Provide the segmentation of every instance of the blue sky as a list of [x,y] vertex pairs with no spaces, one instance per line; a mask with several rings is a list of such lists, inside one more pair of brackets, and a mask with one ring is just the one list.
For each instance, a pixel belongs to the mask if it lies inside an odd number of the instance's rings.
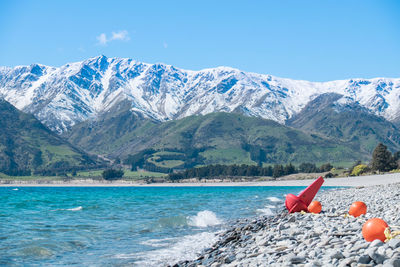
[[2,0],[0,4],[0,66],[25,65],[35,63],[57,66],[103,54],[109,57],[127,57],[150,63],[163,62],[180,68],[196,70],[219,66],[230,66],[246,71],[269,74],[281,77],[319,81],[360,77],[400,77],[400,1],[390,0],[363,1],[343,0],[331,0],[219,1],[74,1],[20,1]]

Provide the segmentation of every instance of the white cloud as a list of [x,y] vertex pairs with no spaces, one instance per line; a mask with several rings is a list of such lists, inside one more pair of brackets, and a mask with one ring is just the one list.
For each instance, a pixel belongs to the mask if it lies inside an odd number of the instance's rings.
[[100,35],[95,38],[98,40],[98,44],[102,45],[106,45],[108,41],[105,33],[101,33]]
[[110,42],[116,40],[122,41],[126,41],[130,40],[129,34],[128,31],[124,30],[119,30],[121,31],[113,32],[111,33],[111,37],[108,38],[106,33],[102,33],[98,36],[95,38],[98,40],[98,44],[101,45],[106,45]]
[[112,36],[110,40],[117,40],[128,41],[130,39],[127,31],[125,30],[121,30],[123,31],[116,32],[112,32]]

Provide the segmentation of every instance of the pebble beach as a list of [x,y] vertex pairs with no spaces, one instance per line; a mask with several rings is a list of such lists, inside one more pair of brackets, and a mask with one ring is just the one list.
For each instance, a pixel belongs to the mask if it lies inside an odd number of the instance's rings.
[[[203,251],[198,258],[191,261],[178,262],[174,266],[281,266],[400,266],[400,236],[390,240],[384,243],[378,240],[371,242],[365,242],[361,232],[363,224],[370,218],[378,217],[384,220],[393,228],[400,225],[400,183],[370,186],[328,190],[318,193],[315,199],[321,202],[323,207],[321,214],[300,213],[288,214],[282,202],[282,209],[275,215],[237,221],[232,227],[220,234],[219,239],[213,246]],[[351,204],[356,201],[362,201],[366,203],[368,209],[366,214],[356,218],[346,215]]]

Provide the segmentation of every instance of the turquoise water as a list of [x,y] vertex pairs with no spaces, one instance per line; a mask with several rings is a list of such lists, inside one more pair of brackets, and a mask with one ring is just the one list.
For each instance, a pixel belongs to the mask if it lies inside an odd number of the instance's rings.
[[237,218],[271,215],[282,208],[285,193],[299,193],[304,187],[122,187],[63,187],[26,187],[14,188],[0,187],[0,266],[51,265],[106,266],[157,266],[195,257],[198,252],[212,244],[216,239],[216,233],[224,229]]

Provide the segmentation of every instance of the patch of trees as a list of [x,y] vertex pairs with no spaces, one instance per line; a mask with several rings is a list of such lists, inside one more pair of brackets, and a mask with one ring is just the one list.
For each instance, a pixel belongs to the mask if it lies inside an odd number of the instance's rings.
[[319,171],[322,172],[328,172],[332,170],[333,166],[329,163],[324,163],[326,164],[322,164],[319,168]]
[[156,156],[159,157],[153,160],[156,162],[160,162],[166,160],[184,160],[182,161],[186,160],[186,156],[183,154],[166,154],[164,155],[160,155]]
[[0,170],[5,174],[11,176],[30,176],[31,174],[31,170],[29,169],[8,169],[4,170]]
[[358,176],[362,174],[370,171],[371,170],[367,165],[363,164],[359,163],[361,164],[359,164],[355,166],[354,165],[350,173],[350,176]]
[[156,152],[154,149],[147,149],[133,155],[129,155],[124,161],[124,164],[128,165],[132,165],[131,166],[132,171],[134,171],[138,168],[136,167],[143,168],[144,163],[148,160],[146,159],[150,158],[152,155],[152,154]]
[[249,152],[251,160],[255,161],[258,165],[262,165],[263,162],[266,162],[266,152],[260,147],[256,145],[247,144],[243,144],[242,147],[245,151]]
[[123,174],[124,176],[124,171],[121,169],[118,170],[114,169],[107,169],[103,171],[102,174],[103,179],[108,180],[113,180],[117,179],[122,178]]
[[301,163],[299,166],[299,172],[306,173],[310,173],[317,172],[318,170],[318,169],[314,163]]
[[34,175],[45,176],[65,176],[66,172],[66,170],[64,169],[59,170],[55,169],[38,169],[33,172]]
[[45,176],[67,176],[69,172],[70,173],[74,176],[76,176],[77,171],[85,170],[98,169],[106,166],[107,165],[101,164],[92,165],[89,161],[89,163],[85,165],[80,165],[76,166],[75,163],[73,166],[70,162],[62,160],[61,161],[55,162],[45,167],[37,168],[31,171],[34,175]]
[[400,164],[400,151],[393,154],[388,150],[386,146],[381,143],[374,149],[372,156],[371,167],[374,170],[382,172],[389,171],[399,168]]
[[[134,171],[140,168],[150,171],[154,171],[164,173],[172,173],[173,169],[158,166],[148,161],[157,151],[153,149],[147,149],[133,155],[129,155],[124,161],[124,164],[131,165],[131,170]],[[190,148],[183,151],[172,149],[165,150],[168,152],[176,152],[182,154],[175,154],[157,155],[158,159],[153,161],[160,162],[166,160],[180,160],[184,161],[183,168],[191,168],[197,165],[204,164],[204,159],[199,153],[205,150],[204,148],[200,149],[194,148]]]
[[206,150],[206,148],[190,148],[186,150],[185,150],[184,154],[185,154],[184,164],[184,168],[193,168],[194,166],[204,164],[204,162],[205,158],[199,154],[202,152]]
[[158,166],[150,162],[145,162],[142,166],[142,168],[148,171],[155,172],[165,173],[168,174],[173,172],[173,169],[171,168],[164,167]]
[[76,166],[67,167],[63,167],[59,168],[49,167],[41,169],[37,169],[33,171],[34,176],[35,175],[44,176],[67,176],[68,173],[70,173],[74,176],[76,176],[77,172],[77,171],[95,169],[96,169],[103,165],[101,165],[93,167],[94,166],[84,166],[74,167]]
[[15,161],[13,156],[12,151],[6,151],[8,150],[2,152],[5,154],[0,153],[0,172],[12,176],[29,176],[30,174],[30,169],[21,168]]
[[307,163],[303,163],[297,168],[291,164],[283,165],[277,164],[273,166],[261,167],[262,166],[248,165],[243,164],[241,165],[222,165],[218,164],[195,168],[188,169],[182,172],[172,173],[167,177],[171,180],[178,180],[190,178],[203,178],[223,176],[271,176],[276,178],[279,177],[292,174],[299,172],[301,166],[303,165],[302,172],[309,172],[307,173],[324,171],[330,166],[329,170],[333,167],[328,163],[323,165],[319,168],[314,165],[316,164]]
[[33,161],[32,159],[32,164],[34,168],[37,168],[43,164],[42,153],[42,151],[41,150],[37,150],[34,154]]
[[391,171],[395,169],[400,169],[400,151],[396,152],[392,154],[384,144],[379,143],[372,153],[372,159],[369,165],[364,164],[359,160],[354,163],[349,172],[351,176],[358,176],[365,173],[376,172],[376,171],[381,172],[386,172]]

